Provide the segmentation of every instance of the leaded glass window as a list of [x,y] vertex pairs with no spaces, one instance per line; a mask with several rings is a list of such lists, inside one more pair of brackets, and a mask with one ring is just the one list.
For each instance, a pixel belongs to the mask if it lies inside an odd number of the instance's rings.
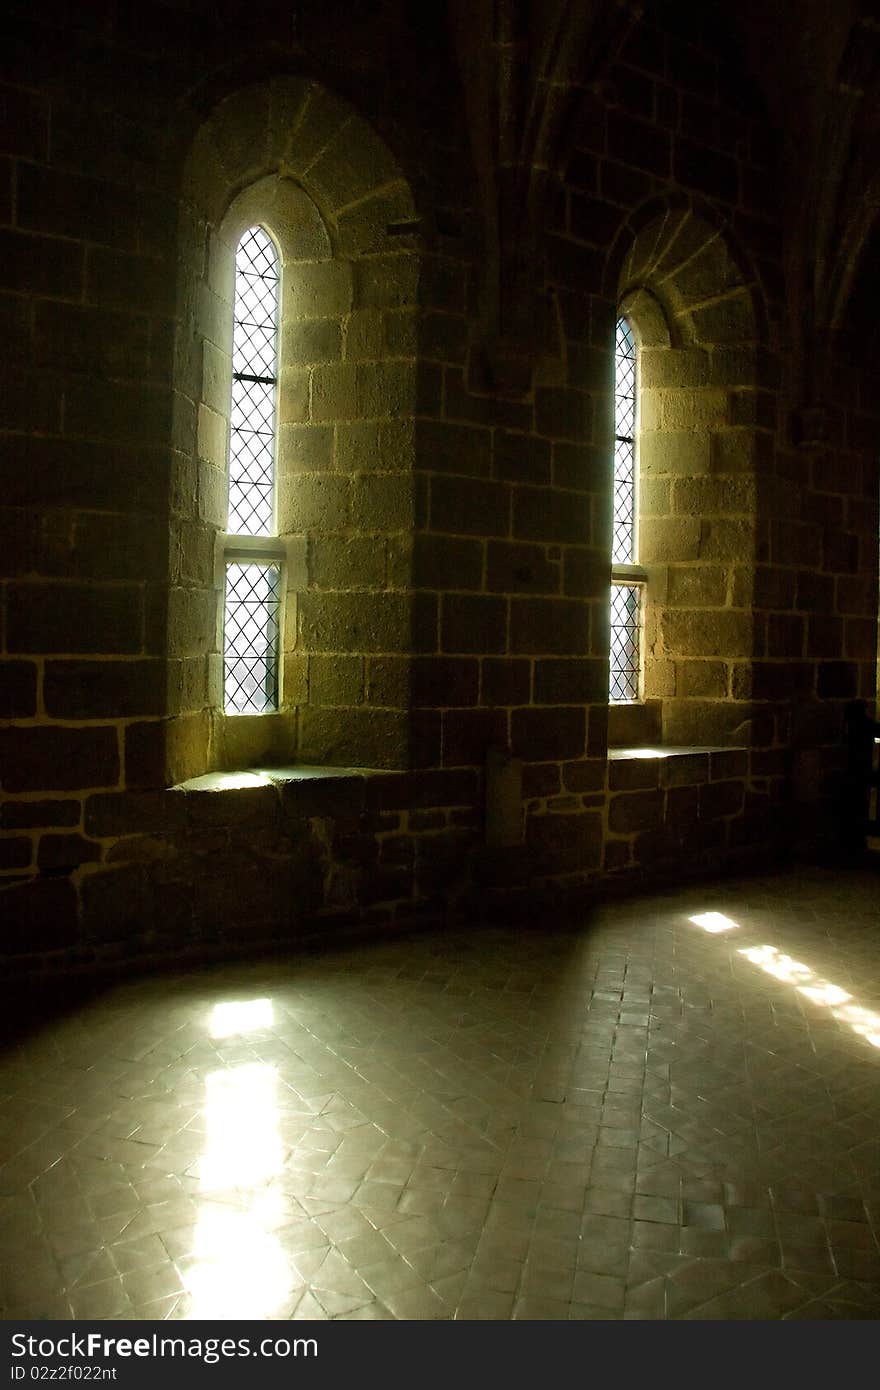
[[610,659],[609,698],[611,702],[630,702],[639,699],[641,663],[640,641],[644,585],[636,579],[632,572],[637,563],[637,476],[636,451],[638,400],[638,372],[637,349],[631,325],[624,316],[617,321],[615,339],[615,388],[612,559],[613,579],[610,596]]
[[277,564],[237,561],[226,564],[226,579],[224,693],[226,712],[256,714],[276,709],[278,704],[278,662],[280,569]]
[[[238,244],[235,261],[229,455],[226,584],[224,622],[224,708],[230,714],[260,714],[279,708],[279,632],[281,577],[280,564],[270,559],[274,548],[268,540],[275,535],[275,477],[280,266],[274,243],[263,227],[255,226],[246,231]],[[259,538],[268,538],[267,545],[261,547]]]
[[616,328],[615,364],[614,510],[612,564],[630,564],[636,562],[636,502],[635,447],[637,402],[636,393],[636,375],[637,369],[636,348],[631,327],[625,318],[619,318]]
[[633,584],[613,584],[611,589],[610,656],[610,675],[609,698],[611,702],[629,702],[638,699],[640,668],[640,630],[642,585]]
[[229,532],[238,535],[272,535],[274,528],[275,459],[279,269],[276,249],[262,227],[253,227],[242,236],[236,252],[233,345],[233,380],[231,405],[229,467]]

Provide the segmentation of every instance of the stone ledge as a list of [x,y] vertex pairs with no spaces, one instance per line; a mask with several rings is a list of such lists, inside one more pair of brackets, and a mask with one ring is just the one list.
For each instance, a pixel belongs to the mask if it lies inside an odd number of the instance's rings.
[[704,746],[692,745],[609,748],[608,753],[608,761],[621,761],[637,759],[661,759],[686,757],[696,755],[731,753],[747,753],[747,747],[739,745],[708,745]]
[[170,788],[171,792],[212,794],[243,789],[252,789],[270,786],[284,786],[296,782],[335,781],[342,779],[363,779],[396,775],[393,770],[352,767],[343,767],[312,765],[259,768],[211,773],[189,779]]
[[239,824],[245,821],[273,819],[280,809],[284,816],[294,818],[359,816],[372,806],[367,786],[400,778],[401,774],[389,770],[351,767],[301,765],[278,767],[261,767],[242,770],[210,773],[184,781],[169,789],[169,796],[186,806],[188,822],[200,824]]
[[697,787],[708,783],[741,782],[749,773],[749,750],[741,746],[645,744],[608,750],[608,788],[611,793],[643,791],[681,787]]

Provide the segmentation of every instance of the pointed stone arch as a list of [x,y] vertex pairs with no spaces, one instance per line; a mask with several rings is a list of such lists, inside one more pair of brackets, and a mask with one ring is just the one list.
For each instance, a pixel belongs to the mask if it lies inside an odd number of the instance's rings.
[[767,350],[768,326],[757,278],[726,227],[709,210],[688,199],[666,198],[646,202],[629,216],[610,249],[605,276],[605,291],[632,323],[640,346],[639,510],[640,532],[639,558],[648,577],[645,631],[645,697],[661,715],[663,740],[674,744],[747,743],[763,740],[754,659],[764,654],[765,622],[757,612],[761,571],[769,559],[769,530],[764,499],[769,486],[776,424],[772,355]]
[[[417,304],[420,264],[416,206],[408,180],[390,149],[366,120],[342,99],[306,76],[276,75],[234,91],[212,106],[195,133],[182,169],[179,243],[178,328],[174,360],[175,417],[167,607],[169,702],[164,728],[164,780],[172,782],[214,769],[292,760],[398,768],[408,764],[408,690],[404,681],[393,691],[370,674],[384,658],[393,660],[411,647],[410,555],[413,506],[413,423],[416,373],[415,334],[389,332],[389,315],[404,316]],[[219,542],[224,529],[233,256],[242,229],[256,223],[266,226],[280,249],[283,283],[278,440],[278,514],[286,578],[281,707],[276,715],[227,719],[220,710],[222,571]]]

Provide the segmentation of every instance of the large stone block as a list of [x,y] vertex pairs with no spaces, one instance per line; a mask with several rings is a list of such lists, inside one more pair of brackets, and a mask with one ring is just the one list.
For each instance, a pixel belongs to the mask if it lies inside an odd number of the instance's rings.
[[[582,443],[577,444],[561,441],[554,441],[552,447],[552,482],[555,487],[605,496],[610,492],[611,472],[609,468],[610,446]],[[541,477],[523,479],[520,481],[540,483],[551,480]]]
[[36,713],[37,669],[35,663],[24,661],[0,660],[0,718],[9,719],[32,718]]
[[855,663],[842,661],[823,661],[818,664],[817,692],[820,699],[847,699],[854,698],[858,692],[858,668]]
[[[89,245],[86,250],[85,275],[85,291],[87,302],[136,310],[152,314],[171,314],[174,310],[176,288],[175,277],[168,274],[167,263],[161,258],[146,254],[138,254],[97,245]],[[220,304],[221,322],[226,323],[228,316],[227,306]],[[215,341],[222,342],[222,334],[218,332]],[[71,289],[62,294],[73,294]]]
[[3,769],[3,787],[5,792],[70,790],[116,786],[119,776],[117,729],[106,727],[64,727],[12,726],[0,730],[0,765]]
[[500,482],[438,475],[431,479],[430,509],[431,527],[436,531],[479,536],[507,536],[510,530],[510,486]]
[[808,570],[801,570],[797,573],[795,601],[794,605],[797,609],[809,612],[832,612],[834,607],[834,581],[832,577],[815,573]]
[[112,247],[131,250],[136,248],[138,229],[137,201],[133,188],[30,162],[20,165],[18,185],[18,225],[27,230],[42,231]]
[[507,601],[500,597],[452,593],[443,597],[440,639],[443,652],[480,653],[502,653],[506,647]]
[[543,546],[495,541],[489,541],[487,556],[487,589],[499,593],[536,593],[553,594],[559,592],[561,574],[558,560],[552,561],[548,558],[547,548]]
[[602,703],[607,697],[608,681],[607,662],[599,659],[549,659],[537,660],[534,664],[534,700],[536,704],[561,705]]
[[163,660],[140,661],[94,661],[50,661],[46,663],[44,678],[44,700],[46,711],[51,717],[68,720],[110,719],[163,714],[166,704],[166,664]]
[[474,658],[426,657],[416,657],[412,663],[412,700],[415,705],[440,708],[473,706],[477,704],[479,680],[479,662]]
[[771,542],[772,558],[775,563],[801,566],[818,569],[821,567],[822,553],[822,530],[818,525],[785,520],[778,520],[771,523]]
[[643,346],[639,355],[640,380],[642,389],[659,388],[697,388],[707,386],[710,381],[709,354],[701,349],[674,348],[665,346]]
[[597,811],[585,811],[578,814],[552,813],[528,817],[526,829],[527,848],[531,852],[535,872],[547,874],[595,870],[600,866],[602,851],[602,817]]
[[593,406],[591,397],[584,392],[570,387],[545,387],[536,389],[535,422],[537,433],[548,438],[574,441],[580,443],[590,440]]
[[490,706],[510,706],[528,704],[530,700],[531,680],[531,662],[522,659],[485,657],[481,662],[481,703]]
[[753,632],[753,616],[747,612],[695,610],[665,610],[661,620],[663,639],[667,652],[688,657],[732,657],[746,655],[751,651]]
[[30,867],[33,855],[33,840],[28,836],[17,835],[13,836],[0,836],[0,870],[24,870]]
[[447,710],[443,715],[442,728],[442,752],[444,767],[468,766],[484,767],[488,750],[493,747],[506,747],[508,742],[507,714],[504,710],[484,709]]
[[279,513],[283,530],[295,533],[328,533],[344,529],[352,523],[352,501],[350,478],[331,474],[309,476],[295,475],[279,481]]
[[100,862],[102,855],[100,845],[79,834],[44,834],[40,837],[38,851],[38,863],[41,870],[51,872],[70,871],[85,863]]
[[738,293],[712,304],[700,306],[691,312],[695,335],[698,342],[725,344],[740,342],[753,336],[755,331],[754,311],[748,291],[744,289]]
[[586,715],[583,708],[555,706],[541,709],[524,708],[514,710],[511,717],[511,743],[516,755],[532,762],[583,758],[585,753]]
[[180,782],[205,772],[211,720],[207,709],[171,719],[135,721],[125,726],[124,738],[125,782],[132,789],[157,789]]
[[317,709],[306,706],[300,711],[299,758],[303,761],[338,766],[389,768],[405,768],[409,758],[409,737],[407,714],[403,711],[365,706],[346,709]]
[[97,306],[39,300],[35,308],[34,335],[34,361],[43,366],[66,368],[78,372],[101,372],[107,375],[149,375],[152,364],[151,322],[147,318]]
[[510,651],[519,654],[580,656],[589,650],[590,631],[589,608],[584,602],[575,599],[523,598],[511,598],[510,633]]
[[647,564],[695,560],[702,557],[701,534],[701,523],[698,517],[687,516],[665,519],[653,519],[642,528],[639,541],[640,563]]
[[563,550],[563,592],[568,596],[598,598],[607,604],[607,596],[610,583],[610,562],[607,552],[580,546],[570,546]]
[[723,608],[727,599],[727,572],[718,566],[700,564],[691,566],[671,565],[668,570],[666,600],[666,606],[689,608],[699,607]]
[[417,467],[423,470],[464,475],[474,477],[487,477],[490,469],[491,432],[487,429],[472,425],[456,424],[443,421],[421,420],[416,423],[416,453]]
[[654,758],[608,758],[608,787],[611,792],[646,790],[656,790],[659,784],[661,760]]
[[[154,792],[121,792],[99,793],[86,798],[84,818],[85,833],[90,837],[103,838],[160,832],[169,834],[183,829],[186,823],[185,800],[175,791],[162,789]],[[72,804],[78,807],[78,803],[61,802],[61,806]]]
[[713,473],[724,474],[750,474],[758,471],[770,461],[766,457],[768,446],[768,437],[749,428],[738,428],[712,432],[711,438],[711,465]]
[[611,797],[609,808],[609,827],[613,832],[624,833],[662,826],[664,810],[664,792],[655,790],[642,791],[620,792]]
[[69,878],[38,878],[0,890],[0,919],[2,923],[2,947],[5,952],[18,956],[69,949],[76,944],[78,937],[78,906],[76,892]]
[[[283,478],[287,473],[316,473],[328,471],[333,467],[333,427],[329,425],[319,425],[296,423],[285,424],[281,423],[278,434],[279,476]],[[340,446],[340,468],[346,469],[345,456]]]
[[6,830],[19,829],[39,829],[51,827],[67,827],[79,825],[82,812],[81,803],[77,798],[60,800],[7,800],[0,805],[0,829]]
[[364,531],[387,532],[409,531],[412,527],[414,511],[414,485],[412,476],[402,473],[371,473],[354,477],[352,484],[351,508],[358,527]]
[[525,482],[536,484],[549,484],[551,477],[551,446],[547,441],[526,433],[521,434],[503,430],[496,433],[494,451],[495,473],[500,478],[514,483]]
[[873,659],[876,653],[877,633],[877,624],[873,618],[846,618],[843,651],[845,657],[864,661]]
[[728,668],[725,663],[711,660],[686,660],[676,664],[676,693],[683,697],[725,698],[728,693]]
[[592,540],[590,498],[584,495],[552,489],[523,486],[516,489],[514,496],[513,535],[518,539],[560,544],[561,543],[589,545]]
[[20,359],[8,358],[0,361],[0,428],[5,432],[15,432],[23,434],[54,435],[61,430],[62,383],[57,376],[44,369],[31,368]]
[[285,295],[285,313],[288,317],[288,322],[307,319],[323,321],[340,319],[349,313],[352,305],[353,292],[351,267],[346,262],[333,260],[329,261],[315,261],[300,265],[292,276]]
[[330,656],[309,656],[308,661],[308,696],[310,704],[325,706],[355,706],[361,704],[364,698],[364,661],[362,657],[337,655]]
[[715,476],[688,479],[676,478],[673,487],[674,510],[678,513],[696,515],[704,517],[718,515],[753,515],[756,506],[757,484],[753,477],[724,478]]
[[406,596],[394,593],[381,594],[307,593],[299,597],[299,637],[305,649],[311,652],[374,653],[408,651],[410,644],[410,610]]
[[[661,760],[660,771],[660,786],[668,788],[681,788],[686,787],[695,788],[709,780],[711,755],[707,753],[697,753],[688,755],[679,755]],[[678,797],[678,803],[686,803],[688,798]],[[667,798],[667,813],[671,799]]]
[[171,422],[172,404],[170,387],[149,382],[109,382],[97,377],[75,377],[70,379],[65,391],[65,432],[70,436],[129,444],[136,442],[160,446],[167,442]]
[[[212,589],[174,587],[168,593],[167,650],[169,657],[194,657],[216,650],[216,638],[218,615],[218,598]],[[106,650],[97,646],[96,651]]]
[[700,820],[712,820],[727,816],[740,814],[744,804],[744,785],[741,781],[732,780],[709,783],[700,787]]
[[382,589],[385,582],[385,553],[383,545],[372,538],[361,536],[329,536],[310,539],[308,549],[308,570],[310,585],[318,588],[335,590]]
[[77,298],[81,295],[84,281],[84,249],[81,243],[1,228],[0,233],[0,286],[10,288],[19,293],[45,294]]
[[667,474],[697,476],[708,472],[710,463],[710,435],[704,431],[698,432],[686,429],[678,430],[650,430],[642,429],[639,439],[639,469],[644,477]]
[[[806,655],[812,657],[840,657],[843,653],[843,620],[836,615],[822,614],[812,614],[806,621],[807,630]],[[876,628],[875,626],[874,641],[864,655],[870,655],[871,647],[876,648]],[[768,622],[768,643],[770,628],[774,615],[770,615]],[[800,655],[803,648],[799,648],[796,655]],[[800,620],[802,636],[803,620]]]
[[416,587],[431,589],[478,589],[482,587],[483,547],[482,541],[421,532],[414,536],[412,566],[413,582]]

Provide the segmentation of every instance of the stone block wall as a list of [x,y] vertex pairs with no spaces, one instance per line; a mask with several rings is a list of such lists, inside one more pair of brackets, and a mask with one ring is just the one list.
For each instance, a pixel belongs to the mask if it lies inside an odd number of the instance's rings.
[[[817,843],[834,835],[846,702],[876,689],[878,380],[843,361],[822,418],[801,412],[772,127],[744,68],[698,25],[683,37],[673,16],[636,22],[617,60],[582,92],[565,169],[526,262],[529,372],[505,379],[486,322],[494,249],[481,212],[495,193],[468,142],[461,79],[437,33],[421,47],[394,6],[363,33],[360,10],[334,33],[333,6],[268,7],[249,28],[238,0],[210,12],[145,2],[83,9],[77,18],[15,14],[0,157],[0,303],[11,349],[3,362],[0,605],[0,912],[6,952],[18,965],[203,949],[299,934],[321,923],[380,925],[531,889],[581,889],[745,856]],[[282,708],[276,716],[231,720],[220,712],[220,602],[224,530],[231,254],[241,217],[274,227],[285,259],[279,430],[279,529],[286,579]],[[610,757],[607,688],[614,323],[629,312],[641,347],[641,561],[647,573],[645,705],[614,713],[610,742],[684,744],[713,750],[659,761]],[[522,762],[522,834],[486,847],[486,763],[497,752]],[[204,773],[260,766],[270,782],[216,792],[169,790]],[[386,770],[294,789],[276,770],[302,762]]]

